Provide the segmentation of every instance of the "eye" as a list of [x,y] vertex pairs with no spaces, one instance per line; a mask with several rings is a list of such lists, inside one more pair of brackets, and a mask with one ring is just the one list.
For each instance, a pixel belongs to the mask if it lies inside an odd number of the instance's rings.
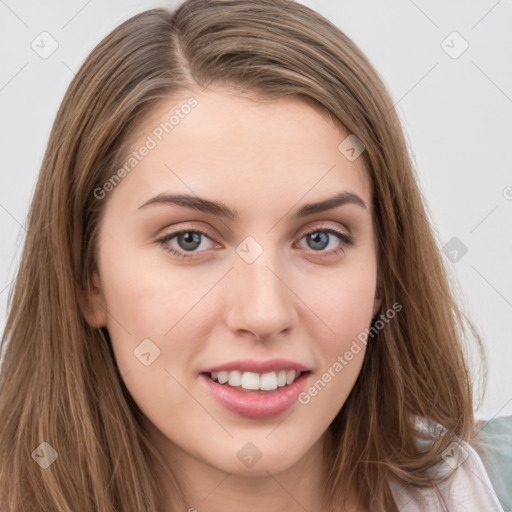
[[[178,257],[187,258],[191,258],[196,256],[196,250],[200,248],[204,249],[202,238],[206,237],[207,239],[211,240],[208,234],[202,231],[195,229],[197,230],[182,230],[167,235],[157,240],[164,250]],[[178,245],[177,249],[170,244],[173,239],[175,239]],[[188,254],[186,253],[193,251],[195,252]]]
[[[331,228],[318,228],[303,235],[301,239],[305,239],[314,252],[321,252],[320,257],[328,257],[340,254],[344,254],[347,248],[354,245],[354,241],[352,237],[340,231],[335,230]],[[322,252],[330,245],[334,246],[330,251]],[[334,235],[338,240],[332,238]]]
[[[200,230],[185,229],[168,234],[155,241],[167,252],[177,257],[184,258],[192,258],[200,256],[201,251],[199,249],[207,249],[203,243],[204,239],[212,241],[208,234]],[[355,245],[352,237],[340,231],[330,228],[318,228],[304,234],[300,240],[305,239],[312,249],[314,253],[320,253],[319,257],[328,257],[340,254],[344,254],[346,249],[350,246]],[[325,252],[325,248],[334,245],[332,249]],[[177,247],[171,243],[175,239]]]

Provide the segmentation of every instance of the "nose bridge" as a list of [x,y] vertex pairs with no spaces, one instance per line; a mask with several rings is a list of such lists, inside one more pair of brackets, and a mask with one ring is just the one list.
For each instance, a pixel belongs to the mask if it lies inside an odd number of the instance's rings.
[[271,245],[269,241],[272,237],[268,237],[265,246],[252,237],[247,237],[236,249],[237,254],[231,278],[230,290],[227,292],[231,295],[229,320],[231,329],[251,331],[259,337],[269,337],[291,327],[297,318],[294,308],[294,295],[288,287],[285,266],[281,260],[278,248]]

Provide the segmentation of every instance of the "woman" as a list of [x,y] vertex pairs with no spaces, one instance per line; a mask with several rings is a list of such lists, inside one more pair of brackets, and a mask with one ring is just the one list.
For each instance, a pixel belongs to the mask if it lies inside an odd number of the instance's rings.
[[72,81],[56,117],[30,211],[29,228],[3,341],[8,341],[1,373],[0,500],[2,510],[134,511],[303,510],[391,511],[432,510],[502,510],[475,449],[479,432],[474,420],[471,383],[461,342],[468,325],[481,349],[481,341],[454,301],[391,100],[375,70],[354,43],[328,21],[306,7],[287,1],[187,1],[174,12],[159,9],[142,12],[119,26],[94,49]]

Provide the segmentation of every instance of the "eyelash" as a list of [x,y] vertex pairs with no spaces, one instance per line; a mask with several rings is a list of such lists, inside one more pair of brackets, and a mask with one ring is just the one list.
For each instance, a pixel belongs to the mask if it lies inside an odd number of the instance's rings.
[[[345,249],[351,246],[355,245],[353,238],[345,233],[329,228],[317,228],[304,233],[299,240],[309,235],[316,233],[325,233],[334,235],[340,239],[340,246],[326,253],[322,253],[322,251],[312,251],[315,253],[320,253],[317,255],[321,258],[331,257],[337,255],[345,253]],[[191,258],[198,257],[201,253],[194,253],[188,254],[184,252],[181,252],[168,245],[169,241],[179,235],[185,233],[193,233],[200,234],[210,239],[212,238],[205,232],[199,229],[185,229],[168,234],[156,241],[165,251],[177,257],[184,258]]]

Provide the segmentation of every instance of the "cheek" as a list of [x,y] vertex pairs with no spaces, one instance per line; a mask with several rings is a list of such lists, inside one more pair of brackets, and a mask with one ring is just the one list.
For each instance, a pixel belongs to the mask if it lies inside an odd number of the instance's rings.
[[[144,266],[140,260],[137,266],[119,260],[105,279],[104,287],[109,316],[107,325],[117,364],[126,386],[143,413],[150,417],[165,417],[166,426],[172,430],[180,428],[187,423],[181,414],[170,414],[168,406],[172,403],[173,410],[184,411],[190,409],[190,395],[186,389],[189,385],[184,369],[190,368],[190,362],[201,349],[201,336],[197,335],[200,325],[197,315],[202,315],[200,298],[205,294],[208,288],[203,279],[191,280],[184,270],[176,269],[172,273],[150,266]],[[201,410],[193,412],[200,417]]]
[[[344,267],[336,270],[321,279],[311,279],[308,288],[304,287],[304,297],[308,297],[305,301],[312,312],[324,327],[321,339],[325,341],[325,348],[327,352],[332,354],[333,350],[340,350],[362,331],[369,326],[372,318],[375,301],[376,268],[374,259],[369,254],[363,262],[362,258],[356,265],[348,264]],[[318,331],[315,336],[318,340]]]
[[335,345],[338,349],[342,349],[348,344],[369,326],[372,317],[374,302],[374,286],[372,282],[356,283],[345,282],[338,287],[338,291],[329,303],[326,318],[330,319],[331,328],[334,332]]
[[[169,374],[155,375],[154,368],[166,369],[182,381],[183,373],[203,347],[201,340],[206,338],[205,327],[211,315],[206,308],[211,307],[209,291],[213,288],[218,277],[204,271],[166,264],[164,255],[155,263],[154,259],[145,260],[142,252],[136,257],[120,250],[114,255],[106,245],[104,253],[102,286],[108,312],[107,325],[117,362],[121,372],[133,388],[134,396],[142,383],[147,390],[153,385],[159,388],[173,386],[173,382],[168,381]],[[149,353],[146,359],[155,361],[148,367],[144,366],[136,355]]]
[[322,428],[325,430],[342,408],[348,397],[359,375],[363,362],[366,350],[366,329],[370,326],[372,301],[366,290],[360,288],[348,293],[337,293],[335,306],[329,305],[330,321],[329,326],[336,334],[315,338],[318,364],[304,391],[299,397],[298,402],[307,409],[311,415],[319,419]]
[[119,330],[119,324],[127,331],[135,335],[162,338],[173,329],[175,325],[191,311],[211,284],[207,277],[189,271],[185,268],[166,263],[164,250],[161,254],[146,249],[137,252],[133,247],[115,251],[106,244],[102,262],[104,279],[102,285],[109,314],[109,326],[115,331]]
[[347,265],[343,272],[334,273],[329,280],[318,282],[313,293],[308,294],[312,312],[322,321],[314,324],[324,326],[309,334],[315,341],[319,362],[314,379],[306,390],[301,403],[306,404],[314,401],[313,407],[330,412],[325,417],[334,417],[344,403],[358,376],[362,365],[366,349],[366,337],[373,314],[376,272],[374,260],[369,256],[366,264],[362,263],[351,268]]

